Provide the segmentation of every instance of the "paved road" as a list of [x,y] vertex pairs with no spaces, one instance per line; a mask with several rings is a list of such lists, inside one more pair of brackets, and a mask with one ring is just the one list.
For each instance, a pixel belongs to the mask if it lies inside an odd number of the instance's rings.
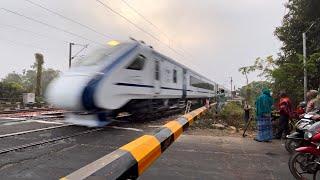
[[[257,143],[249,139],[225,137],[201,136],[183,135],[179,140],[172,145],[140,179],[238,179],[292,179],[287,166],[288,155],[279,141],[268,144],[264,143]],[[0,154],[0,177],[7,179],[58,179],[113,151],[121,146],[142,135],[150,133],[171,118],[158,121],[143,123],[136,123],[118,122],[112,127],[107,127],[100,131],[55,142],[3,154]],[[53,138],[87,130],[87,128],[71,126],[66,127],[0,139],[0,149],[37,141]],[[56,126],[56,124],[49,124],[38,122],[25,122],[9,124],[6,123],[2,124],[0,118],[0,134],[29,130],[47,127]]]
[[149,179],[160,180],[179,179],[183,180],[190,179],[210,179],[243,180],[270,179],[289,180],[293,179],[288,168],[287,162],[289,157],[280,141],[275,141],[271,143],[258,143],[249,138],[225,137],[201,136],[187,135],[183,135],[180,139],[163,154],[149,170],[145,172],[140,179],[145,180]]

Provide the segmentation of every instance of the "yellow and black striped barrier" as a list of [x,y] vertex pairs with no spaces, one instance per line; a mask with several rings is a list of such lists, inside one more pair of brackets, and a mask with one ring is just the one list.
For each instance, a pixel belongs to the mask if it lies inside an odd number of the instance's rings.
[[175,120],[171,121],[163,126],[159,129],[152,135],[144,135],[133,141],[123,146],[109,154],[87,165],[64,177],[60,180],[74,180],[85,179],[90,177],[94,177],[96,172],[103,170],[105,179],[134,179],[138,177],[169,147],[194,121],[198,117],[208,109],[205,107],[201,107]]

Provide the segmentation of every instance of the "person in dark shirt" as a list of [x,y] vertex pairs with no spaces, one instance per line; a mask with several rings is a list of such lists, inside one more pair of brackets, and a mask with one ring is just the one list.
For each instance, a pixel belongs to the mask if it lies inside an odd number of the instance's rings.
[[245,123],[247,123],[250,117],[250,112],[251,108],[247,101],[245,101],[244,104],[244,119]]
[[285,133],[285,135],[289,134],[289,120],[291,116],[293,111],[292,104],[290,98],[285,94],[287,93],[282,92],[281,94],[280,92],[279,110],[280,110],[279,129],[275,138],[277,139],[281,139],[282,138],[282,134]]

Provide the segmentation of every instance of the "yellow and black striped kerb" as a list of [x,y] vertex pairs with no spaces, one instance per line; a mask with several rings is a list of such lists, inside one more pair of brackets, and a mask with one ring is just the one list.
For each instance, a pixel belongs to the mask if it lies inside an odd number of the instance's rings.
[[65,179],[76,180],[83,179],[96,176],[98,176],[94,174],[98,171],[103,171],[104,177],[106,179],[134,179],[141,175],[180,135],[191,125],[196,118],[206,111],[207,107],[201,107],[175,120],[171,121],[163,126],[159,129],[152,135],[145,135],[121,147],[115,151],[91,163],[61,179]]

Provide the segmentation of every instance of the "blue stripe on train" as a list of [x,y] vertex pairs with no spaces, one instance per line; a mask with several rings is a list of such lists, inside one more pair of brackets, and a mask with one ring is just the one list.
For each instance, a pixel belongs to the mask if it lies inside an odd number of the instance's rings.
[[92,79],[89,82],[85,88],[82,94],[82,101],[83,107],[87,110],[98,110],[99,108],[95,105],[94,98],[94,94],[96,90],[96,88],[101,80],[105,78],[110,75],[111,70],[119,64],[131,53],[140,45],[137,44],[109,65],[102,70],[103,75],[97,75]]
[[124,83],[116,83],[115,85],[123,86],[138,87],[155,88],[153,87],[155,86],[150,85],[138,84]]

